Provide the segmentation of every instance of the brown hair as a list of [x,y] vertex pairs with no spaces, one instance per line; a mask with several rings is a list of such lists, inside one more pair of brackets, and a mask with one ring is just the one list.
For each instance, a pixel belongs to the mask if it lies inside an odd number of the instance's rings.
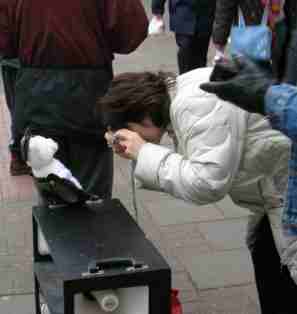
[[113,130],[126,127],[128,122],[134,122],[139,123],[143,121],[145,117],[149,116],[157,127],[166,127],[169,122],[169,110],[170,100],[169,91],[175,84],[176,77],[173,73],[161,72],[155,73],[150,72],[130,73],[124,73],[119,75],[114,78],[106,94],[97,100],[96,109],[96,113],[100,115],[104,122],[105,126],[110,126]]

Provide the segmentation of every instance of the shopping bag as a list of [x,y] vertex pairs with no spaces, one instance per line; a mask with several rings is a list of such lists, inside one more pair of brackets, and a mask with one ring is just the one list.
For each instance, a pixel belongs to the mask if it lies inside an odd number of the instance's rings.
[[270,61],[271,57],[272,36],[272,32],[268,26],[268,12],[270,7],[268,1],[266,6],[264,12],[261,24],[252,26],[246,26],[242,12],[239,7],[239,21],[238,26],[232,26],[230,37],[231,37],[231,42],[230,51],[231,55],[242,55],[256,61]]
[[178,295],[179,291],[175,289],[172,289],[171,292],[171,314],[182,314],[182,307],[180,302],[178,298]]

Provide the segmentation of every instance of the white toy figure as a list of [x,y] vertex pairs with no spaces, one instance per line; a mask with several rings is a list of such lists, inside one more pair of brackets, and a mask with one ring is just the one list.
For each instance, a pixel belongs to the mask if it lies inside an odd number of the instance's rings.
[[[27,164],[32,168],[32,172],[35,178],[46,178],[50,174],[54,174],[62,178],[69,180],[75,184],[80,190],[82,187],[76,178],[74,177],[69,169],[65,167],[66,166],[54,157],[54,156],[58,149],[58,144],[54,140],[37,135],[30,138],[28,145],[28,153]],[[39,253],[42,255],[46,255],[50,253],[48,245],[40,229],[38,231],[38,241]]]
[[81,185],[75,177],[74,177],[69,169],[65,167],[65,165],[57,159],[54,156],[58,149],[58,145],[55,141],[50,138],[46,138],[38,135],[30,138],[28,148],[28,157],[27,164],[32,168],[32,172],[35,178],[46,178],[50,174],[55,174],[61,178],[69,180],[75,184],[78,188],[82,189]]

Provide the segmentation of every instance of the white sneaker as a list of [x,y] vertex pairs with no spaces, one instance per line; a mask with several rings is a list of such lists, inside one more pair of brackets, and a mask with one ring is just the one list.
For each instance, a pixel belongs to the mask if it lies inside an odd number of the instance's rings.
[[39,298],[40,304],[41,314],[51,314],[48,306],[46,303],[42,294],[39,294]]
[[41,306],[41,314],[51,314],[49,309],[46,303],[43,303]]

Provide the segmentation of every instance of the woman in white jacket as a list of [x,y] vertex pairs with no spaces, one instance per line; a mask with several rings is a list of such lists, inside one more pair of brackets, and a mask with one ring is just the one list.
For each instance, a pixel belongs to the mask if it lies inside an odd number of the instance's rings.
[[[138,73],[124,73],[114,79],[108,92],[98,103],[98,110],[104,114],[106,123],[113,132],[107,132],[105,137],[116,153],[123,157],[136,161],[135,175],[145,188],[163,191],[182,199],[201,205],[218,201],[228,194],[236,204],[249,209],[253,213],[250,217],[247,235],[247,244],[250,249],[255,268],[256,281],[263,313],[291,313],[284,309],[286,302],[281,296],[284,291],[284,299],[290,288],[294,289],[287,275],[287,270],[281,270],[279,259],[271,236],[263,229],[267,235],[261,235],[261,225],[268,216],[276,247],[279,252],[284,248],[279,230],[280,226],[280,219],[287,179],[287,167],[290,143],[288,139],[277,131],[271,129],[267,120],[258,115],[248,113],[212,95],[202,91],[199,87],[202,82],[208,81],[212,69],[205,68],[192,71],[177,78],[176,95],[171,105],[169,91],[175,84],[174,77],[162,72],[156,74],[148,72]],[[167,130],[177,145],[177,151],[159,145],[161,137]],[[276,310],[278,306],[282,310]]]

